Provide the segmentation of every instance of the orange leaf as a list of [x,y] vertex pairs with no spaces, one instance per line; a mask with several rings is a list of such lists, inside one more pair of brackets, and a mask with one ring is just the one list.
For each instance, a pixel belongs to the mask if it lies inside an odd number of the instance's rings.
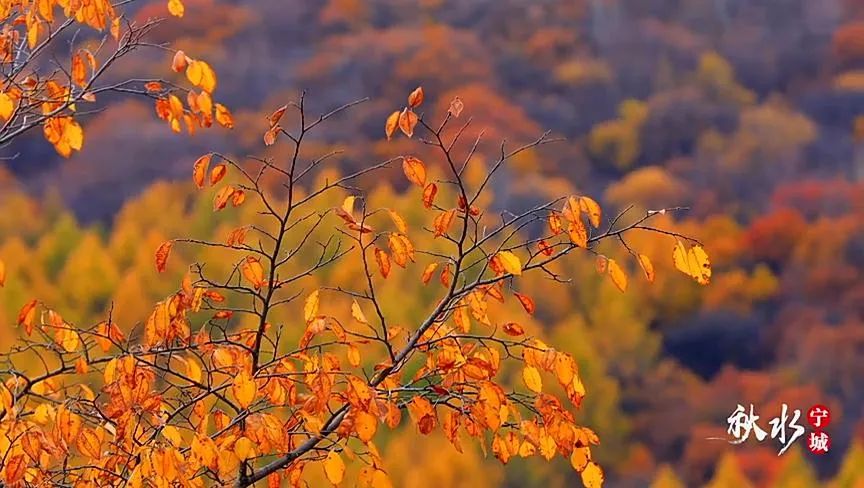
[[222,104],[217,103],[215,104],[216,112],[216,121],[221,125],[226,128],[231,129],[234,127],[234,121],[232,116],[229,110]]
[[196,186],[200,189],[204,187],[204,183],[205,177],[213,154],[205,154],[196,160],[193,166],[193,180]]
[[234,379],[232,385],[232,392],[236,400],[242,409],[246,409],[253,403],[258,392],[257,384],[250,374],[244,368]]
[[280,121],[287,109],[289,105],[283,105],[276,110],[268,117],[268,121],[271,128],[276,127]]
[[426,169],[422,161],[412,156],[403,157],[403,171],[407,179],[412,183],[423,188],[425,186],[426,178]]
[[228,201],[234,193],[235,189],[230,185],[222,188],[216,195],[214,199],[214,211],[222,210],[226,206]]
[[542,380],[539,371],[533,366],[525,366],[522,372],[522,378],[525,385],[528,389],[536,393],[540,393],[542,390]]
[[585,488],[601,488],[605,478],[602,469],[595,462],[589,462],[581,473],[582,482]]
[[560,218],[557,213],[553,212],[549,214],[548,222],[550,230],[553,235],[559,235],[562,231],[562,223]]
[[504,324],[503,329],[505,333],[511,336],[520,336],[524,334],[524,330],[521,325],[512,322]]
[[213,93],[217,84],[216,74],[215,73],[208,63],[200,60],[192,60],[188,65],[186,72],[186,77],[194,86],[199,87],[207,93]]
[[438,266],[438,263],[431,263],[425,268],[421,279],[424,285],[429,283],[435,271]]
[[617,288],[622,292],[626,291],[628,281],[625,273],[620,267],[615,260],[609,258],[607,263],[609,276]]
[[173,245],[173,241],[165,241],[157,248],[155,256],[156,270],[161,273],[165,271],[167,263]]
[[37,300],[33,299],[23,306],[18,315],[17,320],[18,326],[23,325],[26,333],[30,337],[33,329],[33,322],[35,319]]
[[400,115],[400,111],[397,110],[390,114],[387,119],[385,125],[385,133],[388,141],[392,138],[392,136],[399,124]]
[[362,441],[368,443],[373,438],[377,428],[377,417],[367,412],[361,410],[357,412],[357,414],[354,420],[354,427],[357,434]]
[[232,205],[237,208],[245,202],[245,192],[242,190],[236,190],[232,195]]
[[418,118],[416,114],[408,108],[406,108],[400,113],[399,117],[398,124],[401,131],[409,138],[413,136],[414,128],[418,122]]
[[0,259],[0,287],[2,287],[5,285],[6,277],[6,268],[5,264],[2,259],[1,261]]
[[375,247],[374,250],[375,257],[382,277],[387,278],[391,269],[390,256],[384,251],[377,247]]
[[434,200],[438,190],[436,183],[430,183],[424,188],[423,197],[423,203],[425,208],[430,208],[434,205]]
[[583,249],[588,247],[588,237],[587,230],[582,220],[577,218],[578,219],[568,222],[568,234],[572,242]]
[[241,271],[243,275],[256,289],[260,289],[265,284],[264,271],[263,267],[260,261],[257,257],[247,256],[241,267]]
[[554,249],[544,240],[541,239],[538,244],[538,247],[541,253],[542,253],[546,256],[550,256],[554,253]]
[[407,225],[405,221],[396,211],[391,209],[387,209],[391,219],[399,232],[403,234],[407,234],[408,230],[407,229]]
[[222,180],[227,173],[227,166],[224,164],[219,164],[214,166],[210,174],[210,182],[211,186],[215,186],[218,182]]
[[[10,455],[5,464],[4,473],[4,480],[7,486],[17,486],[20,482],[24,480],[24,475],[27,468],[27,464],[25,461],[25,454],[23,453]],[[9,453],[14,452],[10,450]]]
[[455,208],[442,212],[434,218],[433,226],[435,231],[434,236],[436,238],[440,236],[446,236],[449,229],[452,224],[455,213]]
[[178,50],[175,54],[172,60],[172,70],[178,73],[183,72],[187,68],[189,60],[188,58],[182,50]]
[[324,470],[327,478],[333,485],[338,485],[343,481],[345,470],[345,465],[338,453],[334,451],[330,451],[327,456],[324,462]]
[[523,307],[527,313],[532,314],[535,312],[536,308],[535,303],[533,299],[526,295],[516,292],[514,294],[520,302]]
[[420,105],[421,105],[424,100],[424,93],[422,87],[418,87],[413,91],[412,91],[408,98],[408,106],[411,108],[415,108]]

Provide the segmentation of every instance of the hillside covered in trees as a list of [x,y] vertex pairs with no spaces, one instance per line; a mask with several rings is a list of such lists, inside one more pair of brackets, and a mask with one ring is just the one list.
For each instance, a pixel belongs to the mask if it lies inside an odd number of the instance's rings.
[[[580,418],[603,439],[594,450],[611,486],[816,486],[856,486],[864,480],[864,165],[864,4],[857,0],[326,0],[187,0],[185,15],[155,28],[150,41],[196,53],[219,72],[218,98],[234,112],[235,128],[200,132],[184,141],[154,115],[151,100],[128,97],[82,118],[87,135],[83,149],[64,160],[35,132],[4,148],[0,165],[0,253],[16,276],[0,294],[0,345],[10,346],[20,305],[35,296],[52,301],[72,322],[98,322],[110,308],[118,325],[128,328],[148,315],[153,302],[170,293],[196,255],[175,258],[172,281],[159,278],[151,260],[159,243],[184,233],[218,240],[253,210],[244,207],[216,221],[207,202],[193,201],[189,177],[191,162],[209,150],[239,158],[260,153],[269,113],[304,91],[314,113],[368,96],[307,142],[319,153],[332,153],[342,175],[399,153],[417,151],[406,139],[384,140],[384,122],[396,101],[419,85],[434,95],[422,109],[431,116],[445,115],[452,97],[459,96],[474,119],[467,141],[486,131],[474,158],[480,166],[495,161],[502,137],[515,144],[530,142],[546,130],[565,141],[526,150],[492,180],[492,208],[522,210],[566,192],[594,194],[611,216],[632,204],[637,212],[672,206],[689,207],[686,212],[663,216],[665,225],[698,238],[711,253],[714,274],[709,287],[673,278],[672,259],[656,260],[657,280],[650,286],[631,286],[624,295],[597,274],[588,256],[570,271],[576,285],[562,288],[539,276],[530,278],[539,313],[523,324],[530,332],[553,340],[577,359],[588,391]],[[504,468],[478,450],[459,456],[441,434],[417,439],[397,430],[382,443],[395,486],[571,486],[566,460],[540,466],[515,459]],[[831,453],[811,456],[804,441],[779,458],[774,441],[736,446],[709,438],[726,436],[727,418],[739,404],[756,406],[765,424],[785,403],[804,412],[816,402],[832,407]],[[408,185],[399,171],[364,179],[372,202],[405,202]],[[116,69],[110,76],[163,75],[172,54],[152,49]],[[169,16],[164,1],[132,5],[137,20]],[[430,294],[404,296],[405,321],[435,298]],[[669,257],[671,244],[644,236],[637,247]],[[278,160],[290,156],[278,143],[263,155]],[[396,297],[405,284],[392,279],[384,292]],[[346,281],[364,278],[350,269],[336,269]],[[445,164],[430,152],[421,156],[431,166]],[[405,215],[410,225],[422,226],[420,215]]]

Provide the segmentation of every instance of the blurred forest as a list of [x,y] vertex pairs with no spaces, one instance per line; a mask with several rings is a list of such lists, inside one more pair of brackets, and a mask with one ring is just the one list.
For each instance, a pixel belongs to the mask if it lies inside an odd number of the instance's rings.
[[[486,134],[477,160],[496,155],[503,137],[514,143],[534,139],[546,128],[567,141],[531,150],[494,180],[495,207],[517,210],[569,191],[592,195],[613,213],[631,204],[642,210],[678,205],[692,208],[671,226],[705,241],[714,265],[714,281],[706,288],[673,276],[669,242],[647,237],[637,244],[663,269],[654,284],[636,283],[623,295],[597,276],[589,257],[572,273],[575,286],[561,288],[539,278],[528,284],[538,301],[538,314],[525,327],[577,357],[588,392],[580,419],[604,440],[595,452],[611,486],[852,487],[864,484],[864,228],[864,140],[864,63],[864,0],[842,0],[186,0],[186,15],[161,26],[152,37],[205,58],[220,74],[219,97],[235,113],[236,129],[206,132],[187,141],[157,119],[148,100],[126,99],[83,121],[88,137],[83,149],[65,161],[37,134],[15,141],[0,163],[0,254],[9,265],[10,280],[0,294],[0,346],[10,347],[17,310],[33,296],[51,303],[74,323],[98,323],[110,308],[124,331],[147,317],[154,302],[172,292],[189,262],[207,255],[174,257],[168,276],[157,276],[152,253],[161,241],[181,235],[220,239],[243,218],[243,207],[217,221],[206,203],[194,199],[189,176],[192,160],[211,150],[239,157],[254,154],[280,159],[280,145],[264,150],[265,116],[305,89],[313,113],[362,97],[371,99],[337,118],[312,144],[318,152],[335,151],[344,172],[399,154],[404,140],[384,141],[383,121],[405,93],[423,84],[435,116],[445,112],[454,94],[460,96]],[[478,450],[459,455],[439,432],[420,439],[404,430],[386,436],[383,446],[396,486],[568,486],[574,478],[564,459],[545,465],[514,460],[504,467]],[[727,418],[739,403],[756,406],[763,429],[784,403],[804,411],[817,402],[832,407],[831,453],[820,457],[807,453],[805,439],[780,458],[774,441],[733,446],[708,437],[726,437]],[[372,199],[410,210],[400,172],[392,171],[392,181],[366,180]],[[114,71],[116,77],[164,73],[171,54],[153,49]],[[168,16],[165,1],[132,5],[139,19]],[[404,296],[406,320],[434,297],[421,293]],[[387,292],[398,294],[417,276],[388,281]],[[349,269],[335,269],[346,280],[363,275]]]

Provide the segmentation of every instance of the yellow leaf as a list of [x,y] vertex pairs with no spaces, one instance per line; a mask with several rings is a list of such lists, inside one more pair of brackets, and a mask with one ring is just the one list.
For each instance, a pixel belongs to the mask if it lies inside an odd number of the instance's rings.
[[393,222],[397,229],[400,233],[404,234],[408,233],[406,221],[394,210],[388,208],[388,212]]
[[591,459],[591,453],[589,447],[585,446],[586,447],[580,447],[574,448],[570,458],[571,466],[578,472],[584,471]]
[[700,284],[705,285],[710,282],[711,272],[711,265],[707,254],[701,246],[695,246],[688,251],[680,240],[677,240],[673,252],[673,259],[676,269],[693,278]]
[[583,195],[579,200],[579,203],[581,211],[587,214],[592,227],[597,228],[600,226],[602,213],[601,208],[597,202],[591,198]]
[[258,389],[254,379],[246,370],[240,372],[235,378],[232,385],[232,392],[240,407],[244,409],[249,407],[254,402]]
[[646,277],[647,281],[653,282],[655,278],[655,273],[654,269],[653,264],[648,256],[643,254],[639,254],[638,259],[639,263],[643,270]]
[[343,481],[345,470],[345,466],[339,454],[334,451],[330,451],[325,459],[324,464],[325,475],[330,482],[335,485],[339,485]]
[[377,428],[377,417],[365,411],[358,411],[354,421],[354,426],[358,436],[363,442],[368,442],[373,438]]
[[581,473],[582,481],[585,488],[599,488],[602,486],[604,479],[604,475],[602,469],[595,462],[589,462]]
[[244,277],[257,289],[261,288],[265,284],[264,271],[263,267],[260,261],[257,257],[247,256],[242,265],[241,266],[241,271]]
[[568,222],[568,234],[572,242],[583,249],[588,247],[588,234],[585,226],[581,219],[578,218]]
[[423,273],[421,279],[424,285],[429,283],[434,273],[438,266],[438,263],[431,263],[425,268]]
[[350,365],[354,367],[358,367],[361,362],[361,357],[359,349],[356,345],[350,344],[347,354],[347,358]]
[[506,272],[517,276],[521,275],[522,271],[522,264],[519,258],[513,253],[509,251],[502,251],[497,254],[500,261]]
[[319,290],[315,289],[307,298],[304,305],[304,317],[306,322],[309,323],[314,317],[318,315],[319,303]]
[[356,198],[355,196],[347,196],[343,202],[342,207],[343,211],[353,218],[354,203]]
[[368,324],[368,321],[359,305],[356,300],[353,300],[351,307],[351,313],[353,318],[359,322],[364,324]]
[[628,282],[627,277],[623,270],[620,267],[615,260],[609,258],[607,262],[608,272],[610,277],[612,281],[618,289],[622,292],[626,291],[627,286]]
[[542,390],[542,380],[539,371],[533,366],[526,366],[522,372],[522,378],[525,385],[528,389],[536,393],[540,393]]
[[0,117],[4,120],[8,120],[12,115],[15,109],[15,103],[13,99],[6,93],[0,92]]
[[186,72],[187,79],[194,85],[211,94],[216,88],[217,81],[215,73],[208,63],[200,60],[192,60],[188,65]]
[[168,9],[170,14],[177,17],[183,17],[185,9],[183,3],[179,0],[168,0]]
[[250,458],[255,457],[255,446],[251,439],[247,437],[243,436],[238,439],[235,443],[234,448],[234,453],[239,460],[243,461]]
[[179,431],[176,427],[168,425],[164,427],[161,432],[164,437],[169,440],[174,447],[180,448],[183,443],[181,435]]
[[216,119],[219,124],[226,128],[231,129],[234,127],[234,121],[232,116],[229,110],[222,104],[217,103],[215,104],[216,112]]
[[407,156],[403,158],[403,171],[407,179],[412,183],[422,188],[425,186],[426,178],[426,168],[422,161],[415,157],[411,156]]

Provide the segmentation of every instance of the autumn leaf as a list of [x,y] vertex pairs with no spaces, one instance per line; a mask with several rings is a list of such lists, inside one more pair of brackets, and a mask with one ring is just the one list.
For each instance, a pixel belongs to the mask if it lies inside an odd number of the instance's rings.
[[230,129],[234,128],[234,121],[232,116],[229,110],[223,105],[219,103],[215,103],[216,115],[216,119],[219,124],[224,127]]
[[243,190],[236,190],[232,195],[231,199],[233,207],[238,207],[242,205],[245,201],[246,195]]
[[182,50],[178,50],[175,54],[172,60],[172,70],[178,73],[183,72],[187,68],[188,64],[188,58]]
[[25,329],[25,332],[29,337],[32,333],[34,320],[36,312],[37,300],[33,299],[25,304],[20,310],[17,318],[17,322],[19,326],[23,325]]
[[588,248],[588,237],[587,230],[581,219],[576,219],[576,220],[568,222],[568,234],[572,243],[579,247],[584,248]]
[[591,456],[590,449],[587,445],[583,447],[578,447],[574,448],[572,453],[570,457],[570,462],[572,467],[578,472],[583,472],[591,460]]
[[451,101],[448,109],[448,113],[454,117],[458,118],[462,112],[464,108],[464,104],[460,97],[456,96]]
[[520,324],[512,322],[504,324],[502,328],[505,333],[511,336],[520,336],[524,334],[524,330]]
[[235,399],[242,409],[246,409],[253,403],[258,392],[257,384],[249,373],[245,370],[243,370],[234,378],[231,389]]
[[372,440],[377,429],[377,417],[365,411],[358,411],[354,421],[354,428],[360,440],[367,443]]
[[455,209],[449,209],[451,210],[443,211],[437,215],[433,222],[434,236],[436,238],[440,236],[446,236],[452,223],[456,213]]
[[513,253],[509,251],[500,251],[497,255],[505,271],[510,274],[518,276],[522,274],[522,264],[519,258]]
[[212,158],[212,154],[205,154],[196,160],[193,166],[193,180],[198,189],[204,188],[204,181]]
[[268,120],[270,128],[276,127],[279,123],[284,114],[288,108],[288,104],[282,106],[275,110],[272,114],[268,116]]
[[401,131],[409,138],[413,136],[414,129],[419,120],[417,115],[413,111],[406,107],[399,115],[398,124]]
[[227,167],[223,162],[213,167],[210,174],[210,185],[214,186],[220,182],[224,177],[227,173]]
[[421,279],[424,285],[428,284],[438,266],[438,263],[431,263],[425,268],[423,273]]
[[304,304],[304,318],[307,323],[311,322],[318,314],[320,300],[319,299],[319,290],[316,289],[308,296]]
[[710,282],[711,272],[711,265],[707,254],[701,246],[697,245],[693,247],[688,251],[681,240],[677,240],[673,252],[673,261],[676,268],[683,273],[691,277],[701,285],[705,285]]
[[579,197],[579,204],[580,210],[588,215],[590,223],[594,228],[598,228],[600,226],[602,213],[601,209],[598,203],[589,197],[585,196]]
[[193,85],[200,88],[208,93],[213,93],[217,84],[216,74],[209,64],[200,60],[193,60],[188,63],[186,71],[186,77]]
[[646,278],[648,282],[653,282],[655,278],[655,273],[654,269],[653,264],[648,256],[644,254],[638,254],[637,258],[639,263],[642,268]]
[[181,0],[168,0],[168,9],[170,14],[177,17],[183,17],[185,10],[185,8]]
[[391,267],[390,258],[389,254],[381,249],[375,246],[374,251],[375,258],[378,265],[381,276],[386,279],[390,273]]
[[345,470],[345,465],[339,454],[335,451],[330,451],[327,456],[324,462],[324,468],[327,479],[334,485],[338,485],[343,481]]
[[627,276],[614,259],[608,259],[607,265],[608,269],[608,274],[612,281],[618,289],[622,292],[626,291],[628,282]]
[[1,258],[0,261],[0,287],[4,287],[6,280],[6,266],[3,260]]
[[435,197],[437,195],[438,189],[436,183],[430,183],[425,186],[423,193],[423,203],[425,208],[430,208],[433,206]]
[[[160,273],[165,271],[168,259],[173,245],[173,241],[164,241],[157,249],[155,255],[155,262],[157,271]],[[0,284],[2,284],[2,279],[0,279]]]
[[540,393],[542,390],[542,380],[539,371],[533,366],[527,366],[523,368],[522,375],[523,382],[528,389],[536,393]]
[[550,212],[548,219],[548,225],[551,232],[553,236],[559,235],[562,231],[563,227],[560,217],[557,213]]
[[213,202],[214,211],[216,211],[224,209],[235,190],[232,186],[228,185],[219,190],[214,198],[214,204]]
[[424,100],[424,93],[422,87],[418,87],[409,94],[408,101],[408,106],[413,109],[421,105]]
[[403,157],[403,171],[407,179],[412,183],[423,188],[425,186],[426,178],[426,168],[422,161],[412,156]]
[[15,109],[15,102],[8,94],[4,92],[0,92],[0,117],[4,120],[8,120],[12,115]]
[[399,125],[400,113],[398,110],[391,113],[388,117],[385,124],[385,134],[388,141],[391,139],[396,129]]
[[389,215],[394,224],[399,232],[403,234],[407,234],[408,230],[407,225],[405,221],[399,213],[391,209],[387,209]]
[[581,472],[582,482],[585,488],[601,488],[604,481],[604,474],[601,468],[595,462],[589,462]]
[[528,314],[533,314],[536,309],[535,303],[533,299],[526,295],[514,291],[514,294],[520,302],[524,309]]
[[359,322],[364,324],[368,324],[369,322],[356,300],[353,300],[351,307],[351,314],[354,319]]
[[257,289],[260,289],[265,283],[264,270],[260,261],[257,257],[247,256],[241,266],[241,271],[244,277],[248,281]]

